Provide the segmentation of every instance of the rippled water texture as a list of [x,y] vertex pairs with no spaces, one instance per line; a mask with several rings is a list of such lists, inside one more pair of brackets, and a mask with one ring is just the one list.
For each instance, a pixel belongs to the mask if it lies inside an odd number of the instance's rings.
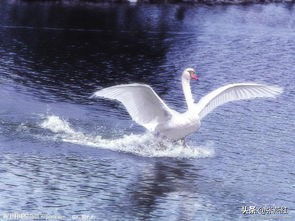
[[[0,6],[0,219],[9,213],[24,213],[54,215],[61,216],[59,220],[70,220],[73,215],[88,215],[97,220],[295,220],[295,172],[294,134],[295,116],[294,112],[295,88],[295,11],[294,4],[278,4],[231,6],[156,5],[111,5],[25,2],[3,0]],[[260,99],[227,104],[217,109],[203,120],[200,131],[187,138],[188,148],[184,148],[179,144],[167,143],[164,150],[152,136],[132,121],[123,107],[116,102],[90,99],[90,95],[97,89],[117,84],[138,82],[151,85],[170,107],[178,111],[186,111],[180,84],[180,74],[185,67],[195,67],[201,79],[191,85],[196,100],[219,86],[235,82],[256,82],[277,85],[284,88],[284,93],[276,99]],[[288,207],[288,214],[278,215],[242,214],[243,206],[270,207]]]

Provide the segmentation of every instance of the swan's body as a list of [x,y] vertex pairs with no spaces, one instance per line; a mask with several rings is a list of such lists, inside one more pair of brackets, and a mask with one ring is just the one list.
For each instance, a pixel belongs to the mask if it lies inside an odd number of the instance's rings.
[[182,73],[182,87],[188,109],[185,113],[179,113],[169,108],[150,86],[143,84],[128,84],[109,87],[98,91],[93,94],[93,97],[99,97],[118,100],[123,104],[134,121],[143,126],[155,134],[170,140],[176,140],[183,139],[188,135],[197,131],[201,124],[201,120],[209,113],[218,106],[231,101],[261,97],[274,97],[282,92],[281,87],[252,83],[243,83],[231,84],[218,88],[202,98],[198,103],[195,103],[191,93],[190,84],[190,79],[197,79],[194,69],[188,68]]

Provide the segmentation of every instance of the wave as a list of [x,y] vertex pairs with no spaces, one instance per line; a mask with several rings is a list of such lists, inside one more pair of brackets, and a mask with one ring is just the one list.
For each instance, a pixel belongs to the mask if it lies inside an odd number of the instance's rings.
[[160,141],[151,134],[150,133],[140,134],[135,134],[125,135],[119,138],[111,139],[113,138],[103,138],[102,136],[98,135],[87,134],[80,131],[76,131],[70,124],[69,122],[54,115],[47,116],[40,124],[41,128],[49,130],[55,134],[51,137],[55,140],[61,140],[64,142],[81,145],[97,148],[106,149],[122,152],[129,153],[145,157],[164,157],[187,158],[199,158],[210,157],[214,155],[214,150],[212,145],[200,146],[190,146],[184,147],[179,143],[174,143],[166,141]]

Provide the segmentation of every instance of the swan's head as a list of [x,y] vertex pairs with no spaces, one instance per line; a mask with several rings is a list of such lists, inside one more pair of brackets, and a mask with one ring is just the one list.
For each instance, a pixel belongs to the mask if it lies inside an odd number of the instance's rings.
[[182,77],[186,79],[187,80],[192,80],[190,79],[198,80],[198,76],[196,75],[196,71],[192,68],[187,68],[183,71],[182,76]]

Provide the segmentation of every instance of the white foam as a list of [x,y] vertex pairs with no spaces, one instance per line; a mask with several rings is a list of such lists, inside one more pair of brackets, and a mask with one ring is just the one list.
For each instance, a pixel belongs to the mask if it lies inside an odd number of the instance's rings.
[[71,127],[69,123],[65,120],[60,119],[58,116],[51,115],[53,116],[48,116],[41,124],[40,126],[43,128],[50,129],[52,132],[57,133],[62,132],[70,134],[75,132]]
[[141,134],[135,134],[125,135],[122,137],[114,139],[106,139],[99,136],[90,135],[74,130],[69,123],[65,120],[61,119],[57,116],[51,115],[53,116],[47,116],[46,118],[40,125],[42,128],[47,129],[55,133],[54,138],[65,142],[93,147],[97,148],[108,149],[116,151],[120,151],[134,154],[146,157],[166,157],[189,158],[200,158],[209,157],[214,155],[214,150],[212,145],[208,146],[198,146],[194,147],[192,146],[184,147],[178,143],[173,143],[166,141],[161,141],[161,144],[153,135],[149,133]]

